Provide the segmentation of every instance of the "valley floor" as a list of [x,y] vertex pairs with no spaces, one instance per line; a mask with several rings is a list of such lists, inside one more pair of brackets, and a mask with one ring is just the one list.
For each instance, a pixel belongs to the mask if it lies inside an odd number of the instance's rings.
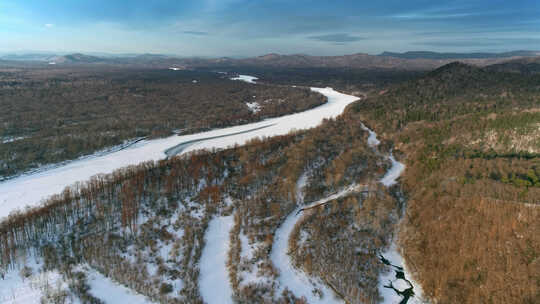
[[[284,135],[296,129],[305,129],[318,126],[324,119],[333,118],[342,113],[346,106],[356,100],[355,96],[345,95],[328,88],[311,88],[329,98],[327,103],[309,111],[267,120],[262,122],[189,135],[140,142],[126,149],[105,155],[72,162],[64,166],[0,183],[0,217],[5,217],[11,212],[26,206],[35,206],[43,199],[77,182],[85,180],[96,174],[109,173],[116,169],[146,161],[165,159],[168,155],[164,152],[173,147],[183,147],[176,152],[184,154],[199,149],[218,149],[244,144],[255,138]],[[165,243],[153,239],[150,252],[133,252],[129,247],[124,254],[131,260],[141,260],[155,259],[154,269],[150,270],[150,276],[161,274],[163,265],[172,265],[184,255],[201,250],[200,257],[194,254],[197,264],[199,295],[205,303],[234,303],[233,277],[230,272],[229,257],[231,250],[231,232],[235,227],[234,213],[224,216],[219,213],[210,219],[204,233],[203,247],[182,253],[174,246],[184,239],[186,232],[171,232],[171,226],[175,227],[187,217],[188,221],[201,220],[207,215],[187,199],[178,211],[176,222],[169,220],[162,222],[160,216],[157,223],[151,220],[142,223],[140,229],[155,230],[169,238]],[[269,260],[277,270],[277,284],[276,295],[280,295],[287,291],[297,298],[303,298],[309,303],[343,303],[341,297],[322,280],[297,268],[291,260],[290,236],[302,216],[303,209],[327,203],[364,190],[362,186],[355,184],[344,187],[339,191],[304,205],[305,198],[303,193],[307,178],[305,174],[300,176],[296,186],[296,208],[289,213],[274,233]],[[134,293],[127,288],[112,281],[93,268],[84,265],[75,267],[86,275],[90,295],[109,303],[124,301],[131,303],[152,303],[145,297]],[[33,303],[24,299],[29,293],[19,292],[17,288],[28,288],[28,283],[19,282],[20,276],[12,269],[0,286],[0,295],[6,299],[11,295],[13,302]],[[404,169],[404,164],[397,162],[391,154],[387,157],[391,165],[379,182],[386,187],[394,185]],[[384,303],[402,303],[405,298],[401,295],[391,294],[390,289],[382,285],[380,291],[384,298]],[[44,276],[51,277],[60,294],[71,281],[59,279],[60,274],[47,272]],[[380,143],[374,132],[364,127],[370,133],[366,143],[375,151]],[[392,262],[404,266],[397,250],[392,246],[388,259]],[[249,251],[249,243],[244,235],[240,234],[243,256]],[[44,295],[42,288],[38,290],[34,287],[29,287],[35,294],[31,299],[37,299]],[[415,298],[421,299],[421,288],[413,283]],[[163,282],[160,288],[176,290],[175,286]],[[380,284],[385,284],[389,277],[382,274]],[[398,279],[395,283],[398,288],[403,288]],[[199,191],[205,187],[204,183],[198,185]],[[230,206],[230,202],[225,202],[225,208]],[[151,252],[156,247],[159,254]],[[154,204],[163,204],[160,199]],[[185,229],[191,229],[187,223]],[[409,278],[409,274],[405,272],[405,277]]]
[[[346,106],[359,98],[339,93],[330,88],[313,88],[311,89],[328,97],[328,102],[318,107],[303,112],[270,119],[260,122],[187,135],[175,135],[168,138],[142,141],[126,149],[102,156],[88,157],[59,167],[29,175],[25,175],[9,180],[0,183],[0,218],[5,217],[15,210],[21,210],[27,206],[37,206],[44,199],[54,194],[62,192],[66,187],[84,181],[97,174],[105,174],[110,173],[116,169],[131,165],[135,165],[147,161],[156,161],[168,157],[164,152],[187,141],[193,143],[181,150],[183,154],[200,149],[217,149],[244,144],[253,138],[267,137],[286,134],[293,130],[307,129],[319,125],[323,119],[333,118],[342,113]],[[208,140],[197,141],[201,138],[213,138]],[[247,130],[253,130],[252,132],[242,133]],[[237,135],[227,136],[231,134]]]

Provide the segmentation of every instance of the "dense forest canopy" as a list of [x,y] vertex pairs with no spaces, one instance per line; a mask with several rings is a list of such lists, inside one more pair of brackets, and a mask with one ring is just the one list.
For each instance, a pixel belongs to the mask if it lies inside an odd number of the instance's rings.
[[210,72],[182,71],[148,69],[93,67],[0,70],[0,122],[0,178],[7,177],[38,166],[68,160],[142,137],[154,138],[171,135],[175,132],[188,133],[246,123],[306,110],[326,102],[324,97],[307,89],[284,86],[255,85],[229,79],[229,75]]
[[[233,223],[229,235],[230,248],[227,254],[227,269],[234,300],[240,303],[306,303],[287,289],[280,292],[278,271],[271,259],[277,230],[291,212],[302,205],[298,197],[298,181],[305,177],[304,200],[314,202],[354,184],[363,188],[304,212],[295,226],[288,245],[291,262],[311,277],[331,287],[337,297],[349,303],[377,303],[381,302],[380,275],[385,269],[378,255],[389,247],[395,232],[399,235],[398,245],[415,280],[421,283],[425,298],[435,303],[536,303],[540,293],[540,94],[540,77],[529,70],[516,68],[513,62],[512,71],[497,65],[480,68],[458,63],[450,64],[428,73],[388,75],[389,82],[364,81],[362,74],[334,72],[327,83],[343,85],[344,89],[357,92],[365,98],[351,104],[339,118],[324,121],[320,127],[276,137],[254,140],[243,146],[217,151],[200,151],[158,162],[145,163],[93,178],[45,201],[42,206],[13,214],[0,223],[0,263],[4,272],[22,268],[25,256],[33,254],[43,261],[42,269],[58,271],[72,282],[65,293],[96,302],[84,287],[87,279],[79,265],[86,265],[155,300],[165,303],[202,303],[199,285],[201,255],[209,222],[216,217],[233,217]],[[315,103],[304,103],[305,108],[321,102],[320,97],[302,89],[295,90],[280,85],[298,79],[305,84],[325,83],[323,69],[314,74],[264,70],[260,75],[270,84],[253,86],[212,78],[212,85],[236,96],[272,94],[277,90],[288,96],[300,96]],[[167,79],[154,84],[152,71],[140,82],[131,76],[127,82],[135,86],[118,96],[168,91]],[[407,165],[399,184],[387,188],[379,182],[390,165],[387,156],[390,152]],[[377,132],[382,142],[378,147],[368,146],[364,124]],[[176,85],[183,86],[170,72],[160,71]],[[184,85],[193,86],[190,71]],[[198,83],[210,82],[200,75]]]
[[527,69],[515,68],[520,62],[513,62],[511,71],[501,66],[475,67],[459,63],[449,64],[419,78],[392,87],[351,106],[351,110],[394,143],[396,152],[403,156],[408,166],[402,181],[408,197],[407,217],[400,234],[408,262],[415,267],[418,279],[427,295],[443,303],[535,303],[539,297],[540,261],[539,217],[540,195],[540,77]]

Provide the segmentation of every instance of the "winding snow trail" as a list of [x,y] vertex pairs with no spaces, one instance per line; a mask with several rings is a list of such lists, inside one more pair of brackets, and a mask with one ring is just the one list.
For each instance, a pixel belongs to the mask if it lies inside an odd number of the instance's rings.
[[[344,196],[354,191],[358,191],[358,185],[353,185],[337,193],[310,204],[303,206],[303,191],[306,181],[306,175],[302,175],[297,184],[297,203],[299,207],[289,214],[283,223],[276,231],[271,254],[272,263],[279,269],[279,283],[278,295],[287,287],[296,297],[305,297],[308,303],[344,303],[335,297],[333,291],[320,281],[309,277],[302,271],[294,267],[288,252],[289,237],[300,217],[298,213],[302,208],[306,208]],[[389,249],[382,254],[387,262],[391,264],[391,271],[379,275],[379,291],[383,297],[383,304],[395,304],[402,303],[404,297],[396,292],[391,286],[401,292],[412,287],[414,293],[406,303],[411,304],[418,304],[423,303],[421,286],[411,279],[404,260],[398,250],[394,241]],[[395,184],[405,168],[404,164],[396,160],[391,152],[387,157],[391,162],[391,167],[379,181],[385,186],[389,187]],[[362,124],[362,128],[369,133],[367,144],[375,149],[380,143],[376,133]],[[315,287],[323,291],[324,296],[320,298],[314,295],[312,291]],[[397,273],[402,273],[403,278]]]
[[256,137],[284,135],[295,129],[305,129],[318,126],[326,118],[332,118],[341,114],[347,105],[357,100],[357,97],[337,92],[330,88],[312,88],[312,90],[320,93],[327,97],[328,102],[315,108],[302,112],[248,124],[220,129],[189,135],[176,135],[161,139],[142,141],[126,149],[105,155],[99,156],[91,156],[81,160],[76,160],[59,167],[33,174],[25,175],[9,180],[0,183],[0,220],[14,210],[37,205],[44,199],[54,194],[59,193],[66,187],[80,181],[86,181],[92,176],[103,173],[110,173],[116,169],[146,161],[163,159],[168,156],[164,152],[173,147],[178,147],[184,143],[191,143],[181,149],[181,153],[185,153],[199,149],[225,148],[237,144],[241,145]]
[[[383,298],[383,304],[399,304],[403,303],[412,304],[419,304],[424,303],[421,286],[410,277],[405,261],[399,252],[397,245],[394,240],[389,248],[381,254],[383,258],[389,265],[390,271],[380,274],[378,289]],[[397,179],[401,176],[405,168],[404,164],[396,160],[391,152],[388,157],[391,163],[391,167],[385,174],[380,181],[384,186],[389,187],[397,183]],[[362,124],[363,129],[369,132],[368,144],[374,148],[380,144],[376,133]],[[404,303],[405,297],[395,291],[403,292],[410,288],[414,293]]]
[[[346,195],[357,190],[357,186],[354,185],[344,189],[339,192],[307,205],[303,205],[303,191],[306,181],[306,176],[302,175],[297,184],[297,199],[299,207],[289,214],[280,227],[276,230],[271,255],[271,260],[273,264],[279,271],[279,288],[276,294],[281,294],[286,287],[297,297],[305,297],[308,303],[343,303],[343,301],[335,297],[334,292],[318,279],[311,278],[302,271],[294,267],[288,253],[289,251],[288,243],[289,237],[297,222],[302,217],[298,213],[301,208],[305,208],[330,201]],[[323,297],[319,298],[312,291],[316,288],[320,289],[323,293]]]

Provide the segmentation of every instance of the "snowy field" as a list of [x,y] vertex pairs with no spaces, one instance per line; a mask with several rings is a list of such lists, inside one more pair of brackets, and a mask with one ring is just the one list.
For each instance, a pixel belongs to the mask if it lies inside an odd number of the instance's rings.
[[23,304],[40,304],[41,297],[47,293],[47,291],[53,292],[57,290],[67,290],[67,284],[62,279],[60,274],[56,271],[39,272],[40,266],[34,258],[30,256],[25,264],[29,271],[27,277],[23,278],[20,274],[20,269],[11,271],[5,274],[3,278],[0,277],[0,303],[7,304],[14,304],[18,303]]
[[232,296],[233,292],[229,280],[228,271],[226,265],[229,248],[229,233],[234,225],[234,220],[233,215],[223,217],[215,217],[209,223],[208,228],[205,234],[205,243],[200,260],[200,281],[199,283],[201,295],[206,304],[233,304]]
[[[0,303],[5,304],[40,304],[44,296],[68,291],[68,285],[61,275],[58,271],[41,272],[42,261],[38,264],[35,258],[31,256],[27,258],[26,265],[30,271],[30,275],[24,279],[20,274],[20,270],[7,272],[4,278],[0,280]],[[87,274],[88,284],[90,288],[89,293],[107,303],[152,304],[152,302],[142,295],[136,293],[104,276],[86,265],[80,265],[75,268]],[[81,303],[79,299],[68,296],[65,303]]]
[[[252,138],[266,136],[284,135],[295,129],[304,129],[314,127],[320,124],[324,118],[335,117],[342,113],[347,105],[358,99],[354,96],[339,93],[330,88],[313,88],[311,89],[328,97],[328,102],[318,107],[303,112],[270,119],[259,122],[220,129],[189,135],[175,135],[161,139],[140,141],[126,149],[105,155],[87,157],[81,160],[77,160],[56,168],[29,175],[25,175],[0,183],[0,219],[16,209],[22,209],[26,206],[36,206],[42,200],[54,194],[59,193],[67,186],[74,184],[75,182],[88,180],[91,176],[102,173],[109,173],[119,168],[151,160],[158,160],[166,158],[165,150],[185,142],[192,142],[181,152],[184,153],[199,149],[224,148],[237,144],[241,145]],[[203,141],[196,141],[197,139],[213,137]],[[239,133],[247,130],[254,130],[246,133]]]
[[239,75],[239,76],[231,78],[229,79],[233,80],[237,80],[246,82],[250,83],[255,84],[258,79],[257,77],[246,75]]
[[90,287],[90,292],[94,297],[98,298],[106,303],[152,304],[153,303],[144,296],[136,293],[128,288],[115,282],[96,271],[92,269],[88,269],[86,272],[88,276],[88,283]]

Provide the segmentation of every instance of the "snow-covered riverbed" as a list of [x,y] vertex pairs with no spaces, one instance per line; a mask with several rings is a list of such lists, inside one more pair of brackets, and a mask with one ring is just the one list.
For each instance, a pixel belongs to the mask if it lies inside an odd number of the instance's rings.
[[229,248],[229,233],[234,225],[234,220],[233,215],[222,217],[215,217],[209,223],[208,228],[205,234],[205,245],[199,262],[200,268],[200,292],[203,299],[207,304],[233,304],[232,296],[233,292],[229,282],[228,270],[226,265]]
[[[304,297],[308,303],[343,303],[343,301],[337,298],[332,290],[319,280],[310,277],[301,270],[295,268],[289,255],[289,237],[301,215],[298,214],[301,208],[306,208],[342,197],[356,190],[354,185],[320,200],[303,206],[303,196],[302,192],[307,178],[304,174],[299,180],[297,184],[297,195],[299,206],[292,212],[287,217],[280,227],[276,230],[271,255],[271,260],[274,265],[279,271],[279,288],[277,294],[281,294],[285,288],[289,289],[296,297]],[[317,289],[322,290],[322,297],[317,296],[312,290]]]
[[[4,217],[14,210],[37,205],[42,200],[53,194],[60,193],[65,187],[73,184],[78,181],[88,180],[91,176],[102,173],[108,173],[125,166],[138,164],[144,161],[164,159],[167,155],[163,152],[184,142],[193,142],[183,149],[182,153],[198,149],[209,148],[223,148],[237,144],[241,145],[252,138],[266,136],[284,135],[295,129],[304,129],[317,126],[326,118],[335,117],[343,112],[344,108],[349,104],[358,99],[357,97],[339,93],[330,88],[313,88],[311,89],[328,97],[328,102],[318,107],[303,112],[266,120],[260,122],[225,128],[189,135],[176,135],[161,139],[141,141],[127,149],[101,156],[95,156],[71,162],[63,166],[33,174],[25,175],[0,183],[0,218]],[[199,138],[213,138],[203,141],[195,141]],[[239,133],[247,130],[254,130],[246,133]],[[231,136],[225,136],[229,134],[236,134]]]
[[[400,253],[395,239],[393,239],[390,247],[385,252],[381,253],[381,259],[388,267],[387,272],[382,273],[379,277],[379,282],[378,289],[383,298],[383,304],[396,304],[400,303],[415,304],[420,304],[425,302],[423,298],[421,286],[411,278],[404,259]],[[405,165],[395,159],[391,151],[387,157],[391,164],[391,166],[379,182],[388,188],[396,184],[398,179],[405,169]],[[369,132],[368,144],[375,149],[380,143],[375,132],[363,125],[363,129]]]
[[[300,217],[298,213],[302,208],[306,208],[341,197],[358,190],[356,185],[352,185],[333,195],[304,206],[302,190],[306,182],[306,176],[302,175],[297,184],[297,197],[298,207],[290,213],[280,227],[276,230],[271,255],[272,262],[279,271],[279,290],[278,294],[287,288],[297,297],[305,297],[309,303],[342,303],[343,301],[335,297],[331,289],[318,280],[308,276],[302,271],[294,267],[288,253],[289,237]],[[415,304],[424,303],[421,286],[411,278],[404,259],[400,254],[394,239],[391,246],[381,254],[389,269],[380,275],[378,289],[383,298],[383,304],[396,304],[400,303]],[[385,186],[390,187],[397,183],[397,180],[405,169],[405,165],[395,159],[391,152],[387,157],[390,162],[391,166],[379,182]],[[363,125],[363,129],[369,133],[367,144],[375,150],[380,143],[375,132]],[[316,288],[322,290],[323,297],[319,298],[312,291]],[[410,293],[405,296],[406,290]]]

